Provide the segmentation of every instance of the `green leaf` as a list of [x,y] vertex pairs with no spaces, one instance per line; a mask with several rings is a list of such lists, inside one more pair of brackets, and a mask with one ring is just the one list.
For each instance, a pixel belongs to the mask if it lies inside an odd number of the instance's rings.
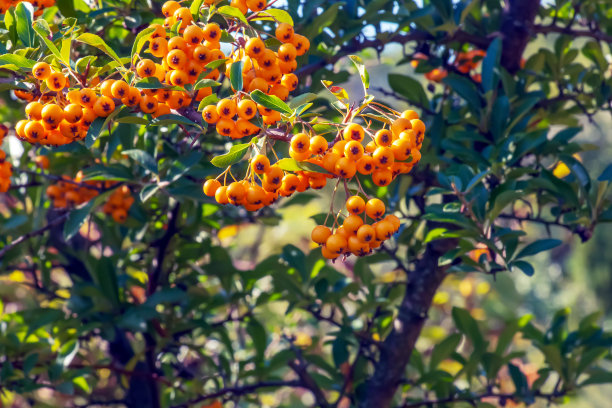
[[425,92],[420,82],[408,76],[396,74],[388,74],[388,81],[390,86],[394,91],[403,96],[409,101],[424,107],[429,107],[429,101]]
[[348,360],[349,356],[348,343],[341,337],[337,337],[332,344],[332,356],[336,367],[340,367],[342,364]]
[[543,239],[532,243],[528,245],[521,250],[516,257],[517,259],[537,254],[538,253],[552,249],[560,245],[563,241],[556,239]]
[[26,47],[35,47],[34,37],[35,39],[35,33],[32,28],[33,16],[34,10],[32,4],[27,2],[19,2],[15,9],[16,29],[19,37]]
[[527,379],[518,366],[509,363],[508,366],[509,372],[515,386],[516,392],[517,394],[522,395],[526,394],[529,390]]
[[97,35],[90,33],[83,33],[75,40],[89,45],[99,49],[108,55],[116,61],[121,66],[123,66],[119,57],[116,53],[102,38]]
[[317,98],[317,95],[313,93],[304,93],[292,98],[288,103],[288,106],[292,109],[296,109],[301,106],[310,102]]
[[591,182],[590,177],[587,171],[582,163],[575,158],[569,155],[560,155],[559,157],[568,167],[582,186],[588,191],[590,188]]
[[281,9],[276,9],[272,8],[267,10],[264,10],[258,13],[256,17],[252,19],[253,21],[258,20],[266,20],[275,21],[279,23],[284,23],[289,24],[292,26],[295,24],[290,14],[286,11]]
[[442,80],[443,83],[447,85],[467,102],[474,112],[479,113],[482,106],[482,100],[476,86],[469,80],[457,75],[452,74]]
[[72,361],[76,355],[79,349],[79,340],[71,340],[63,344],[60,348],[57,359],[57,362],[60,366],[65,367],[69,366]]
[[356,67],[360,75],[360,77],[366,93],[366,95],[369,88],[370,81],[369,74],[362,59],[358,56],[354,55],[350,55],[349,57]]
[[243,65],[244,65],[242,61],[233,62],[230,69],[230,80],[232,88],[236,91],[241,91],[243,87],[243,77],[242,73],[243,69]]
[[0,65],[11,64],[21,68],[27,69],[31,69],[36,63],[36,61],[34,61],[17,54],[4,54],[0,56]]
[[228,153],[218,156],[214,157],[210,162],[215,166],[221,168],[225,168],[230,166],[236,163],[242,159],[246,154],[249,149],[253,144],[257,143],[258,138],[256,136],[248,143],[233,145]]
[[533,276],[535,272],[534,267],[529,263],[525,261],[519,260],[518,260],[511,263],[510,266],[519,268],[525,275],[529,276]]
[[299,272],[303,282],[308,281],[309,275],[308,271],[306,268],[306,257],[302,251],[298,248],[292,245],[287,245],[283,247],[282,254],[282,258],[290,267],[294,268]]
[[252,340],[259,359],[263,359],[264,355],[267,345],[267,341],[265,329],[256,319],[250,318],[247,324],[246,330]]
[[487,92],[497,87],[497,84],[499,80],[495,73],[495,69],[497,69],[500,61],[502,42],[500,37],[496,37],[491,43],[488,48],[485,56],[482,62],[482,79],[481,83],[485,92]]
[[163,126],[173,124],[179,124],[198,127],[199,128],[203,127],[199,124],[194,122],[181,115],[173,114],[166,114],[153,119],[150,123],[150,126]]
[[453,307],[452,312],[452,317],[458,329],[464,334],[472,341],[474,348],[479,349],[483,347],[485,342],[483,337],[478,327],[477,321],[473,318],[468,310],[456,307]]
[[431,353],[430,364],[430,370],[435,370],[440,363],[441,362],[446,359],[454,352],[455,352],[462,338],[460,334],[456,333],[452,334],[435,346]]
[[[214,87],[220,86],[222,84],[218,82],[211,79],[202,79],[195,84],[193,89],[196,91],[203,88]],[[213,96],[214,95],[210,95],[206,98]]]
[[49,50],[58,60],[63,62],[66,66],[70,65],[69,61],[64,61],[63,57],[58,49],[53,42],[48,39],[52,34],[49,26],[47,22],[43,19],[37,19],[33,24],[33,28],[46,45]]
[[276,166],[280,167],[282,170],[294,172],[303,171],[313,172],[316,173],[329,174],[324,168],[315,164],[308,162],[299,162],[292,158],[285,158],[276,162]]
[[612,383],[612,373],[601,369],[597,369],[589,373],[589,377],[585,380],[580,383],[578,387],[583,387],[589,385],[605,384]]
[[256,90],[251,93],[251,98],[257,103],[265,107],[279,112],[288,116],[292,116],[293,112],[288,105],[279,98],[273,95],[268,95],[263,92],[259,90]]
[[70,240],[74,236],[76,235],[79,230],[81,226],[85,221],[91,212],[94,206],[95,200],[91,200],[81,207],[75,209],[71,211],[64,225],[63,234],[66,241]]
[[190,7],[190,11],[194,19],[194,21],[198,21],[199,17],[200,9],[203,3],[203,0],[194,0]]
[[598,178],[598,181],[612,181],[612,164],[611,164],[607,166]]
[[218,96],[215,94],[211,94],[203,99],[200,103],[198,107],[198,111],[202,111],[205,107],[211,105],[215,105],[219,100]]
[[132,64],[134,61],[134,56],[140,53],[145,43],[149,40],[155,29],[154,27],[149,27],[139,32],[137,36],[135,37],[131,52],[131,58]]
[[243,13],[238,9],[234,7],[228,6],[222,6],[216,11],[219,13],[226,16],[231,18],[235,18],[239,19],[242,23],[247,24],[248,24],[248,22],[245,17]]
[[149,77],[140,80],[135,83],[133,87],[140,89],[159,89],[166,88],[166,85],[162,84],[157,77]]
[[63,38],[61,42],[61,46],[60,53],[61,54],[64,61],[70,61],[72,41],[71,38]]
[[155,174],[159,173],[158,172],[158,165],[156,160],[148,153],[142,150],[137,149],[133,149],[129,150],[126,150],[121,153],[131,158],[142,165],[145,168]]
[[114,117],[118,115],[120,111],[125,107],[122,106],[115,109],[115,111],[105,118],[101,117],[95,119],[90,126],[84,141],[86,147],[91,148],[97,139],[104,130],[107,129],[108,125],[113,119]]
[[156,194],[159,189],[159,185],[155,184],[151,184],[146,186],[141,190],[139,195],[141,202],[145,202],[150,198]]

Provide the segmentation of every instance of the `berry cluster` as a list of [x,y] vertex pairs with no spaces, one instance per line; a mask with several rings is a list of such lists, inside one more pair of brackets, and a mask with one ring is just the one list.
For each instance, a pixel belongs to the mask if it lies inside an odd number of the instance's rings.
[[[459,52],[450,64],[459,72],[463,74],[470,74],[471,78],[476,82],[481,82],[481,74],[476,71],[487,52],[478,49],[465,52]],[[441,82],[448,74],[448,70],[444,68],[434,68],[434,69],[424,74],[425,78],[433,82]],[[414,68],[418,67],[420,61],[426,60],[428,59],[427,55],[420,53],[416,53],[411,63]]]
[[[284,101],[288,99],[289,94],[297,88],[299,78],[293,73],[298,66],[296,58],[305,54],[310,46],[309,40],[305,37],[294,32],[293,27],[286,23],[280,23],[275,30],[275,36],[282,43],[276,52],[268,48],[260,37],[242,37],[238,43],[242,45],[232,53],[226,65],[226,74],[229,78],[231,66],[235,62],[242,61],[242,79],[244,91],[251,92],[258,90],[266,94],[275,96]],[[222,99],[216,106],[210,105],[204,108],[202,112],[203,119],[209,124],[216,124],[217,133],[234,138],[240,138],[254,134],[259,131],[259,127],[249,122],[259,113],[264,125],[273,125],[282,119],[280,113],[255,103],[251,100],[243,97],[242,89],[238,89],[234,95],[227,99]]]
[[[78,172],[74,179],[64,175],[61,180],[54,184],[47,187],[46,192],[47,196],[52,200],[53,207],[57,209],[68,209],[88,202],[98,196],[101,190],[113,188],[117,182],[109,181],[102,182],[96,181],[83,181],[83,172]],[[112,193],[102,209],[105,214],[111,215],[115,222],[122,223],[126,220],[128,211],[134,202],[134,198],[131,195],[130,189],[123,184]]]
[[60,181],[47,187],[46,192],[47,196],[52,200],[53,208],[62,209],[71,208],[87,202],[99,195],[99,189],[102,188],[103,183],[94,181],[83,181],[83,173],[79,171],[73,180],[68,176],[63,176]]
[[[6,158],[6,153],[0,149],[0,193],[4,193],[7,192],[11,184],[10,178],[12,175],[12,166],[10,162]],[[1,143],[1,137],[0,140]]]
[[112,193],[108,200],[103,207],[103,212],[108,215],[111,215],[115,222],[122,223],[127,219],[127,215],[130,208],[134,202],[134,199],[131,194],[130,190],[126,185],[122,185]]
[[10,7],[14,7],[15,6],[22,1],[29,3],[35,8],[34,15],[36,17],[41,16],[45,8],[51,7],[55,5],[55,0],[0,0],[0,14],[4,14],[8,11]]
[[[337,218],[332,229],[324,225],[319,225],[314,228],[311,234],[312,241],[322,246],[322,254],[325,258],[334,259],[342,255],[348,255],[365,256],[375,249],[381,246],[384,241],[388,239],[400,229],[400,219],[394,215],[390,214],[383,218],[386,209],[384,204],[380,199],[374,198],[370,199],[366,202],[362,197],[356,195],[348,198],[346,202],[346,208],[349,214],[340,225]],[[369,218],[373,223],[368,223]]]

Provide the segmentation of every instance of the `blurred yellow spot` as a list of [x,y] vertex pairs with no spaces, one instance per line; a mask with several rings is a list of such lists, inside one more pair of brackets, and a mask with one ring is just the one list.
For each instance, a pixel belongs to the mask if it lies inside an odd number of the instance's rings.
[[312,344],[312,339],[308,334],[301,332],[300,332],[296,334],[296,337],[294,341],[294,344],[299,347],[306,348],[311,346]]
[[[552,172],[555,177],[560,178],[564,178],[568,176],[571,172],[571,171],[567,165],[563,162],[559,161],[554,167]],[[582,160],[579,154],[577,153],[576,153],[571,156],[580,162],[582,162]]]
[[484,309],[480,308],[475,308],[471,310],[471,314],[474,319],[479,320],[484,320],[486,316]]
[[461,281],[459,285],[459,291],[463,297],[468,297],[472,294],[473,290],[473,285],[471,279],[466,279],[462,281]]
[[110,369],[102,368],[104,369],[101,369],[97,370],[99,378],[103,380],[106,379],[108,379],[110,377],[111,373]]
[[558,178],[563,178],[568,176],[571,172],[567,165],[563,162],[558,162],[555,166],[553,170],[553,175]]
[[55,292],[55,293],[57,296],[62,298],[67,299],[70,297],[70,293],[69,290],[65,289],[60,289]]
[[274,395],[266,394],[267,395],[262,395],[260,398],[261,403],[265,406],[271,406],[269,407],[276,406],[276,398]]
[[219,230],[218,235],[219,240],[223,240],[236,236],[238,231],[238,226],[236,225],[230,225]]
[[129,265],[126,269],[127,274],[131,277],[139,281],[140,283],[145,284],[148,282],[148,276],[145,272],[130,266]]
[[428,326],[430,327],[425,327],[423,330],[423,336],[430,339],[434,341],[440,340],[446,336],[446,329],[440,326]]
[[451,375],[455,375],[463,368],[462,364],[456,361],[447,359],[443,361],[439,364],[438,368],[451,374]]
[[433,302],[434,305],[442,305],[448,302],[450,298],[450,296],[447,292],[443,291],[439,291],[434,295]]
[[372,336],[372,340],[375,340],[373,341],[379,342],[381,339],[379,334],[377,333],[373,333]]
[[490,290],[490,284],[487,282],[479,282],[476,288],[476,293],[479,295],[483,295],[487,294]]
[[378,283],[391,283],[396,282],[401,280],[405,280],[406,276],[405,272],[401,271],[403,270],[397,269],[399,270],[392,271],[385,273],[379,277],[376,281]]
[[8,277],[10,281],[18,283],[21,283],[26,281],[26,277],[24,273],[22,271],[16,270],[17,271],[13,271]]

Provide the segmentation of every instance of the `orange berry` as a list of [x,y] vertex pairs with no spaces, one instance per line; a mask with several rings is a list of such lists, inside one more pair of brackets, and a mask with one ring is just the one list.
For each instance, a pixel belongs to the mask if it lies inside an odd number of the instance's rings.
[[364,136],[364,131],[361,125],[355,123],[351,123],[344,129],[343,134],[344,139],[348,141],[352,140],[360,142],[363,140]]
[[280,23],[277,27],[275,31],[275,35],[278,40],[284,43],[286,42],[290,42],[293,38],[294,32],[294,28],[290,24],[284,23]]
[[391,171],[384,169],[377,169],[379,170],[375,170],[372,174],[372,181],[377,185],[382,187],[387,185],[390,184],[393,179],[393,174]]
[[251,166],[253,171],[257,174],[264,174],[269,170],[270,166],[270,161],[265,155],[259,154],[251,161]]
[[238,103],[237,110],[238,116],[244,119],[249,120],[255,116],[257,112],[257,107],[256,103],[251,100],[244,99]]
[[97,95],[96,94],[92,89],[84,88],[85,89],[81,89],[80,94],[80,102],[79,102],[82,107],[84,107],[92,109],[97,99]]
[[179,3],[175,1],[170,0],[165,2],[162,7],[162,13],[165,17],[169,17],[173,15],[175,11],[181,7]]
[[186,43],[196,45],[201,43],[204,38],[203,30],[196,25],[192,25],[187,27],[183,33],[183,37]]
[[44,169],[48,169],[50,164],[49,161],[48,157],[43,155],[38,155],[40,156],[36,156],[34,161],[39,168]]
[[298,133],[291,138],[291,148],[296,152],[300,153],[304,153],[308,151],[310,146],[310,139],[307,134],[303,133]]
[[394,135],[397,136],[404,131],[412,129],[411,121],[407,119],[403,118],[400,117],[393,122],[391,126],[391,130]]
[[386,129],[382,129],[382,130],[377,131],[375,135],[375,142],[377,146],[380,146],[385,147],[390,145],[393,141],[393,136],[390,130]]
[[168,43],[166,39],[162,37],[153,38],[150,42],[149,47],[149,52],[156,57],[161,58],[165,57],[168,52]]
[[236,101],[229,99],[223,99],[218,102],[216,106],[217,112],[220,117],[229,119],[233,118],[236,114],[237,108]]
[[184,51],[177,49],[169,51],[165,58],[167,63],[170,68],[175,69],[181,69],[185,67],[187,63],[187,57]]
[[246,0],[246,4],[251,11],[255,12],[263,10],[267,5],[267,0]]
[[219,40],[221,36],[221,30],[219,26],[215,23],[209,23],[204,27],[203,32],[204,39],[205,39],[210,42],[219,42]]
[[302,56],[303,55],[309,50],[310,46],[310,41],[304,36],[298,34],[294,34],[292,41],[291,41],[295,48],[298,56]]
[[297,76],[295,74],[291,73],[287,73],[282,76],[281,80],[281,84],[285,87],[290,91],[294,91],[297,87],[299,81]]
[[46,84],[49,89],[53,91],[61,91],[66,86],[67,82],[66,78],[63,74],[55,72],[50,74],[45,81]]
[[344,155],[348,158],[353,161],[358,161],[362,157],[364,153],[364,149],[361,143],[356,141],[351,141],[345,144],[344,151]]
[[331,252],[337,254],[341,254],[346,250],[347,246],[347,239],[343,236],[337,233],[329,236],[325,243],[325,247]]
[[65,120],[70,123],[75,123],[79,121],[80,121],[83,116],[83,111],[81,106],[77,104],[68,104],[64,109],[64,120]]
[[246,14],[248,11],[248,7],[245,0],[233,0],[230,2],[230,6],[236,8],[240,10],[242,14]]
[[344,229],[350,234],[348,235],[354,235],[356,234],[358,229],[364,224],[363,220],[360,216],[352,214],[353,215],[350,215],[344,220],[343,225]]
[[[150,77],[155,75],[155,71],[156,69],[155,64],[152,60],[148,59],[143,59],[137,64],[137,68],[136,68],[138,75],[144,78],[146,77]],[[112,89],[111,87],[111,91],[112,93]]]
[[297,55],[297,51],[294,45],[289,43],[285,43],[280,46],[277,53],[280,60],[286,62],[288,62],[296,59]]
[[46,80],[51,74],[51,69],[50,65],[44,62],[39,62],[34,65],[32,69],[32,73],[35,78],[39,80]]
[[407,110],[403,112],[402,113],[400,117],[410,120],[417,119],[419,119],[419,116],[417,112],[413,110]]
[[130,86],[124,81],[122,80],[117,80],[112,84],[111,89],[111,93],[114,98],[122,99],[123,98],[128,95]]
[[312,241],[320,245],[321,245],[325,244],[327,240],[331,235],[331,231],[328,227],[320,225],[318,225],[312,230],[311,237]]
[[373,219],[377,219],[383,216],[385,212],[385,205],[380,199],[376,198],[372,198],[366,202],[366,207],[365,209],[367,216]]
[[179,30],[183,30],[187,28],[192,22],[193,20],[190,9],[186,7],[180,7],[180,8],[176,10],[173,14],[174,19],[178,22],[179,20],[181,23],[179,29]]
[[240,203],[245,198],[246,192],[246,188],[242,183],[238,182],[233,182],[228,186],[227,191],[227,197],[230,203],[236,205]]
[[378,147],[374,152],[372,156],[376,165],[382,167],[386,167],[392,165],[394,162],[394,156],[393,152],[390,148],[386,147]]
[[248,56],[255,59],[258,59],[263,56],[266,49],[264,42],[258,37],[253,37],[248,40],[245,45],[245,51]]
[[225,118],[220,118],[216,124],[216,129],[218,133],[224,136],[230,136],[234,133],[235,129],[235,124],[233,120]]
[[363,256],[367,255],[370,251],[369,245],[367,243],[363,242],[356,236],[351,236],[348,240],[348,250],[353,254],[357,256]]
[[144,95],[141,99],[139,103],[139,107],[142,112],[147,113],[153,113],[157,108],[158,104],[158,100],[154,97],[150,95]]
[[284,174],[283,170],[279,167],[275,166],[270,166],[268,170],[264,175],[264,182],[268,183],[272,185],[279,186],[282,184],[282,181]]
[[366,224],[362,224],[359,228],[356,234],[358,239],[362,242],[365,243],[369,243],[373,240],[376,239],[376,231],[374,227],[370,225]]
[[215,196],[215,194],[218,188],[221,187],[221,183],[218,180],[214,179],[209,179],[204,183],[203,187],[203,191],[205,195],[211,197]]
[[396,161],[401,161],[405,160],[410,156],[412,147],[410,141],[405,139],[400,138],[394,141],[391,147],[393,153]]
[[328,259],[332,260],[337,258],[338,256],[338,254],[330,251],[327,247],[323,246],[321,249],[322,256]]
[[341,157],[336,163],[335,168],[335,172],[339,177],[346,178],[351,178],[355,175],[357,170],[355,162],[346,157]]
[[215,200],[220,204],[227,204],[229,203],[227,193],[228,186],[220,186],[220,187],[216,189],[215,196]]
[[390,222],[393,226],[395,231],[397,232],[399,229],[401,224],[401,220],[396,216],[392,214],[388,214],[385,218],[385,220]]
[[357,215],[362,213],[365,209],[366,204],[364,200],[359,196],[352,196],[347,200],[346,205],[347,210],[352,214]]
[[43,107],[41,114],[43,123],[51,128],[57,127],[63,118],[63,111],[61,107],[55,104],[48,104]]
[[376,238],[382,241],[388,239],[392,236],[394,232],[394,228],[392,223],[389,221],[383,220],[375,224]]
[[115,104],[112,99],[105,96],[102,96],[98,98],[93,107],[94,111],[98,117],[106,117],[110,115],[115,109]]
[[36,121],[30,121],[25,125],[24,132],[29,141],[37,142],[43,139],[45,135],[46,131],[44,126],[40,122]]
[[328,143],[326,139],[324,137],[320,136],[313,136],[310,140],[310,151],[312,155],[319,155],[324,153],[328,148]]
[[168,50],[170,51],[178,49],[186,53],[187,55],[188,49],[188,45],[184,38],[183,37],[175,36],[177,37],[173,37],[168,40]]
[[[31,120],[39,120],[42,118],[41,114],[43,106],[40,102],[35,101],[28,103],[28,104],[25,109],[26,116]],[[1,135],[0,139],[5,136]]]
[[420,143],[419,140],[422,140],[422,136],[424,135],[426,128],[424,123],[419,119],[414,119],[410,121],[412,128],[416,134],[417,138],[417,142]]
[[216,124],[219,119],[219,113],[218,115],[217,109],[215,105],[208,105],[203,109],[202,114],[203,119],[209,124]]

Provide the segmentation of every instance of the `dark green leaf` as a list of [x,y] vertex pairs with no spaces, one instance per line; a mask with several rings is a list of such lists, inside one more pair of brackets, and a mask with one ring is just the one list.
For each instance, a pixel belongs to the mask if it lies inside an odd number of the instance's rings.
[[243,87],[243,73],[242,75],[243,67],[243,61],[238,61],[233,63],[232,64],[230,70],[230,80],[232,87],[235,91],[241,91]]
[[521,250],[516,257],[517,259],[522,258],[528,256],[534,255],[540,252],[549,250],[554,248],[560,245],[562,241],[555,239],[543,239],[532,243],[528,245]]
[[95,200],[91,200],[86,204],[79,208],[72,210],[69,215],[64,225],[63,235],[65,240],[69,240],[78,232],[80,227],[85,221],[91,212],[93,208]]
[[242,159],[246,154],[250,147],[255,143],[257,143],[258,138],[256,137],[250,141],[252,142],[241,144],[233,145],[228,153],[218,156],[214,157],[211,161],[212,164],[217,167],[224,168],[228,167],[236,163]]
[[281,113],[289,116],[293,114],[293,112],[288,105],[284,103],[281,99],[273,95],[268,95],[263,92],[259,90],[256,90],[251,93],[251,98],[257,103],[267,108],[277,111]]
[[141,164],[145,168],[153,173],[157,174],[158,168],[157,161],[148,153],[142,150],[136,149],[126,150],[121,153],[131,158]]

